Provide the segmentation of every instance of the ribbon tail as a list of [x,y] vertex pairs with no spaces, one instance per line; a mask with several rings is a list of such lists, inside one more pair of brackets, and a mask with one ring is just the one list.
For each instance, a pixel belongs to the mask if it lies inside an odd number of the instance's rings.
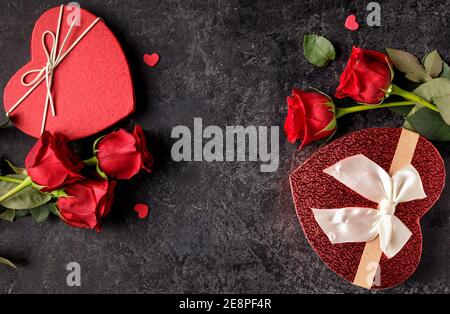
[[396,216],[391,215],[388,220],[382,219],[380,226],[380,247],[383,252],[389,259],[395,256],[406,244],[411,237],[412,233],[404,223]]
[[378,210],[369,208],[351,207],[346,208],[332,209],[312,209],[316,221],[319,225],[332,244],[340,243],[357,242],[366,242],[375,239],[378,233],[378,228],[380,220],[380,215]]

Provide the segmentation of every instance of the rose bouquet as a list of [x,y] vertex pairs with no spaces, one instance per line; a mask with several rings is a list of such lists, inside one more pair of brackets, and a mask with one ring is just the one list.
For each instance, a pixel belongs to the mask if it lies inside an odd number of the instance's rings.
[[[92,229],[100,232],[102,225],[102,219],[109,214],[113,203],[117,180],[129,180],[142,170],[151,172],[153,164],[153,155],[148,151],[146,138],[141,127],[137,125],[131,133],[123,129],[119,129],[94,141],[92,158],[82,161],[79,156],[74,153],[67,138],[63,135],[44,132],[37,142],[27,155],[24,168],[17,167],[7,160],[4,160],[10,170],[9,174],[0,173],[0,219],[11,222],[17,219],[31,215],[37,223],[43,222],[52,214],[58,217],[67,224],[73,227]],[[10,260],[0,256],[0,264],[17,268]],[[0,128],[8,124],[1,123]]]
[[[301,147],[317,140],[332,136],[337,129],[339,118],[349,114],[368,110],[384,108],[391,108],[405,117],[405,128],[415,131],[432,140],[450,141],[450,68],[442,60],[436,51],[426,55],[422,64],[412,55],[403,51],[392,49],[387,49],[388,55],[379,52],[353,47],[351,55],[335,93],[335,97],[339,99],[350,98],[359,105],[346,107],[339,107],[335,105],[331,97],[317,90],[309,91],[303,91],[295,87],[287,100],[288,106],[288,112],[284,127],[287,138],[292,144],[301,139]],[[411,92],[403,89],[393,83],[394,75],[394,67],[405,74],[406,78],[416,84],[420,84]],[[309,61],[314,60],[316,64],[325,65],[324,61],[319,62],[311,56],[314,50],[314,45],[309,43],[305,36],[305,53]],[[388,102],[391,96],[397,96],[399,100]],[[321,56],[327,56],[323,52],[325,48],[321,45]],[[325,47],[331,47],[329,41]]]
[[[30,61],[18,70],[9,80],[4,88],[3,99],[6,120],[0,116],[0,128],[10,122],[27,134],[39,139],[26,158],[24,168],[19,168],[7,161],[2,161],[4,173],[0,172],[0,219],[10,221],[30,215],[38,222],[44,221],[50,214],[54,214],[70,226],[100,230],[102,219],[109,214],[114,198],[117,180],[129,180],[142,169],[150,172],[153,162],[152,156],[147,149],[146,141],[142,128],[138,126],[130,133],[124,130],[118,130],[95,141],[92,157],[84,161],[72,151],[69,140],[77,140],[89,137],[113,126],[132,114],[137,106],[132,77],[126,55],[116,37],[102,18],[82,8],[77,8],[78,19],[72,19],[73,10],[70,6],[61,5],[50,9],[40,16],[35,24],[31,38]],[[8,260],[0,258],[0,263],[12,265]],[[145,211],[139,211],[139,217],[144,217]]]
[[[287,99],[288,113],[285,124],[287,139],[293,143],[301,139],[301,147],[317,140],[332,136],[338,126],[340,118],[351,113],[387,107],[405,117],[404,128],[372,128],[347,135],[320,149],[290,175],[290,184],[296,212],[308,242],[326,265],[338,275],[353,284],[368,289],[381,289],[394,287],[408,279],[413,273],[420,261],[423,239],[420,224],[421,217],[433,207],[443,190],[445,182],[445,163],[436,148],[425,138],[444,141],[450,141],[450,69],[436,51],[427,54],[421,62],[408,52],[387,48],[387,54],[354,47],[334,94],[335,98],[354,102],[350,106],[336,105],[331,97],[317,90],[305,91],[295,88]],[[317,66],[324,66],[335,58],[334,48],[326,38],[315,35],[305,36],[304,51],[308,61]]]
[[150,172],[153,162],[152,154],[147,150],[146,138],[140,126],[136,126],[132,133],[120,129],[98,139],[94,144],[93,157],[85,161],[81,160],[72,150],[67,139],[62,135],[45,132],[28,154],[25,161],[25,168],[19,168],[6,161],[12,173],[0,177],[0,219],[10,221],[30,215],[38,222],[44,221],[51,213],[57,216],[70,226],[101,231],[101,220],[109,214],[114,198],[114,191],[118,180],[130,179],[142,169]]

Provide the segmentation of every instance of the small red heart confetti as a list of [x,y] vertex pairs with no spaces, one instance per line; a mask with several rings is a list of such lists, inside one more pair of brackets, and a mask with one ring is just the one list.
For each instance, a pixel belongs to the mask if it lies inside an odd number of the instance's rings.
[[149,66],[153,68],[154,67],[159,63],[160,59],[160,58],[159,54],[155,53],[154,53],[150,55],[149,54],[145,54],[144,57],[144,62]]
[[140,219],[144,219],[148,216],[149,212],[149,206],[145,204],[136,204],[134,208],[134,209],[138,214],[138,216]]
[[355,31],[359,29],[359,25],[356,19],[356,16],[352,14],[347,17],[345,23],[345,28],[349,29],[347,30]]

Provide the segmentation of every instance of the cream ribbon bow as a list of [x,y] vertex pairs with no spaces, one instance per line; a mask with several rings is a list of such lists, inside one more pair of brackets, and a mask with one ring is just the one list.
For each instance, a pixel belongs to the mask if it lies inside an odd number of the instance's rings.
[[380,248],[387,257],[391,258],[399,252],[411,237],[412,233],[399,218],[394,215],[397,204],[426,198],[421,179],[419,174],[413,166],[409,165],[397,171],[392,177],[382,168],[364,155],[359,154],[342,160],[323,171],[365,198],[378,204],[378,209],[359,207],[350,207],[334,209],[312,209],[315,219],[327,236],[331,243],[368,242],[379,236],[380,240]]

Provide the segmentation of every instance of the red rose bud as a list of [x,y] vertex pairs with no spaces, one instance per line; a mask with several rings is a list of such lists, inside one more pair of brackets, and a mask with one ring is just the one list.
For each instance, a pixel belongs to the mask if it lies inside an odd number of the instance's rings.
[[333,134],[337,127],[335,112],[335,107],[332,99],[325,95],[318,92],[305,92],[299,89],[294,88],[291,96],[287,98],[288,106],[288,113],[284,127],[289,142],[294,143],[298,140],[302,141],[301,147],[315,141]]
[[145,137],[141,127],[140,126],[136,126],[132,134],[122,129],[120,129],[102,138],[98,143],[96,147],[96,156],[100,170],[108,176],[123,180],[132,178],[135,175],[142,169],[146,169],[150,173],[153,162],[153,158],[151,154],[147,149],[147,145]]
[[26,157],[25,166],[28,173],[34,183],[43,187],[42,191],[47,192],[59,189],[66,185],[73,183],[83,178],[79,172],[84,166],[81,160],[72,151],[69,147],[66,137],[59,135],[53,135],[45,131]]
[[340,84],[337,88],[336,93],[336,97],[340,99],[342,98],[349,97],[360,103],[367,104],[380,104],[384,99],[389,89],[392,79],[392,73],[388,57],[382,53],[370,50],[361,49],[357,47],[353,47],[351,56],[345,69],[340,79]]
[[58,199],[57,204],[61,217],[68,225],[79,228],[96,229],[94,230],[101,231],[101,219],[109,214],[114,198],[114,192],[116,185],[116,181],[98,180],[83,180],[68,186],[64,189],[67,196],[61,197]]

